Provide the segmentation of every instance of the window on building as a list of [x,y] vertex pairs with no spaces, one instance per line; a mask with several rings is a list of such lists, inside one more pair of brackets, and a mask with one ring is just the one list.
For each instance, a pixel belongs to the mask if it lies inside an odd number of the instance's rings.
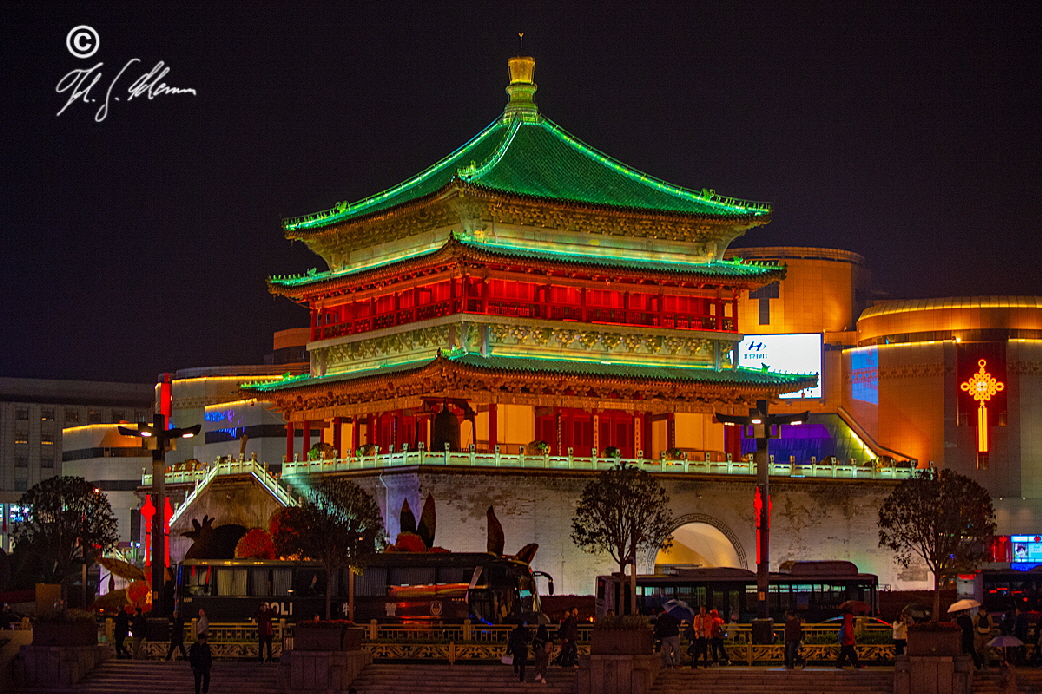
[[43,422],[54,421],[54,408],[41,408],[41,413],[40,417]]
[[27,421],[29,418],[29,407],[16,407],[16,420]]
[[88,412],[88,419],[89,423],[93,424],[102,423],[102,414],[100,410],[90,409]]
[[23,492],[27,491],[28,487],[28,480],[25,478],[16,478],[14,484],[14,491],[19,492]]
[[16,456],[15,461],[15,468],[28,468],[28,457],[23,455],[20,456]]
[[770,325],[770,299],[759,299],[759,316],[758,325]]
[[78,423],[80,420],[80,415],[79,410],[71,408],[67,408],[65,411],[65,421],[67,424],[72,423]]
[[55,438],[53,433],[42,433],[40,441],[41,445],[48,446],[53,446],[55,442]]
[[122,410],[112,410],[112,421],[115,422],[125,421],[125,412]]
[[54,456],[41,456],[40,461],[40,467],[47,469],[53,469],[55,465],[54,464]]
[[14,443],[18,445],[24,445],[28,444],[28,434],[24,431],[17,431],[14,436]]

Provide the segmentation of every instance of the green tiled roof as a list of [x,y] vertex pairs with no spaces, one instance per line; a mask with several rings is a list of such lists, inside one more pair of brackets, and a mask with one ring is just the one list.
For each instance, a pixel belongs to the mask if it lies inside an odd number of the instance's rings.
[[[493,356],[489,357],[468,353],[454,353],[443,357],[451,362],[465,366],[494,371],[508,371],[553,374],[569,374],[623,378],[628,378],[774,387],[786,392],[806,387],[816,376],[801,374],[782,374],[747,368],[729,369],[718,371],[696,367],[645,366],[629,363]],[[366,369],[346,374],[337,374],[323,377],[293,378],[288,380],[250,384],[243,388],[259,392],[268,392],[319,385],[420,370],[437,362],[436,358],[383,367]]]
[[706,262],[671,261],[631,258],[621,255],[606,256],[545,250],[482,242],[477,242],[461,239],[454,234],[442,249],[419,249],[411,254],[403,253],[390,260],[368,266],[354,266],[336,271],[330,270],[299,275],[276,276],[268,279],[273,286],[294,287],[310,285],[330,280],[354,276],[389,265],[431,256],[453,244],[476,250],[492,256],[506,259],[517,258],[547,261],[557,264],[647,271],[721,279],[754,279],[767,278],[783,269],[778,266],[734,260]]
[[504,117],[491,124],[465,145],[418,175],[381,193],[351,204],[341,202],[333,209],[283,221],[286,231],[306,231],[380,212],[434,193],[457,179],[474,186],[495,191],[544,199],[676,214],[718,218],[742,218],[766,220],[770,214],[770,205],[720,197],[710,190],[694,191],[675,186],[631,168],[586,145],[546,118],[531,120]]

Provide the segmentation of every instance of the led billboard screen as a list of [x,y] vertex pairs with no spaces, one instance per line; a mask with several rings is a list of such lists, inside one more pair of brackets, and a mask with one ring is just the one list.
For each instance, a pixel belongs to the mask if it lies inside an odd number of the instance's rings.
[[818,398],[822,397],[822,336],[818,334],[768,334],[764,335],[747,335],[738,348],[739,367],[761,368],[766,364],[772,372],[810,374],[818,375],[818,385],[795,393],[784,394],[779,397],[785,399]]

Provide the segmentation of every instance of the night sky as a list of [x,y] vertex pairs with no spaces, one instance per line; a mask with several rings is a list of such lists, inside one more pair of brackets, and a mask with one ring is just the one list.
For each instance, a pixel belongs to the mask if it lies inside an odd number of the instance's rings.
[[[535,57],[540,111],[581,140],[632,166],[676,184],[774,204],[774,220],[734,245],[832,246],[865,255],[877,288],[897,299],[980,294],[1042,294],[1040,98],[1042,2],[786,2],[538,3],[514,2],[231,3],[3,3],[0,7],[0,40],[3,249],[0,253],[0,376],[152,382],[158,373],[187,367],[261,363],[276,329],[307,325],[306,310],[267,295],[265,277],[324,267],[304,246],[284,240],[279,218],[313,212],[380,191],[422,170],[461,145],[499,115],[506,101],[507,58],[518,53],[518,31],[525,31],[524,52]],[[56,89],[69,72],[99,64],[88,104]],[[197,94],[131,94],[131,86],[161,61],[171,70],[159,81]],[[78,25],[91,26],[101,38],[97,54],[80,60],[65,46],[68,33]],[[112,85],[106,118],[94,120]]]

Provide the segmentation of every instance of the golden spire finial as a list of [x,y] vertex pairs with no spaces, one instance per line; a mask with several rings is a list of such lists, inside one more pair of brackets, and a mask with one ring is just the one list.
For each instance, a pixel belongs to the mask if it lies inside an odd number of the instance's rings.
[[[531,57],[520,55],[508,60],[508,64],[510,81],[506,89],[510,98],[503,115],[504,119],[520,118],[524,120],[539,120],[538,111],[533,99],[534,94],[537,88],[534,82],[535,59]],[[523,40],[523,32],[519,32],[519,42]]]

